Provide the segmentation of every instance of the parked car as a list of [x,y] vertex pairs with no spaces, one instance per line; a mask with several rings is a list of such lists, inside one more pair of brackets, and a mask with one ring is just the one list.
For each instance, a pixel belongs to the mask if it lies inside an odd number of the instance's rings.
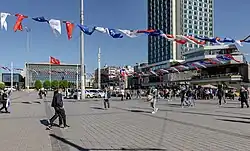
[[105,92],[101,90],[98,90],[98,98],[104,98],[105,96]]
[[[86,98],[93,98],[94,97],[94,93],[90,92],[89,90],[85,90],[85,94]],[[75,91],[73,95],[73,98],[76,99],[77,99],[77,91]],[[78,90],[79,95],[81,96],[81,90]]]
[[99,97],[99,93],[97,89],[89,89],[88,91],[93,94],[94,99],[95,98],[98,98]]

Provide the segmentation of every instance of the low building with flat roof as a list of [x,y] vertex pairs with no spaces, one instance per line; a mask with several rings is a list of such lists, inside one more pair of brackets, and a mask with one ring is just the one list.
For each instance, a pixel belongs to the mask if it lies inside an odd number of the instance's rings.
[[78,77],[79,87],[80,85],[81,79],[81,75],[80,68],[81,70],[81,65],[75,64],[64,64],[56,65],[48,63],[26,63],[25,66],[25,86],[28,87],[34,87],[35,81],[38,80],[42,81],[43,82],[47,80],[52,80],[50,81],[56,80],[60,81],[61,80],[67,80],[67,81],[72,83],[75,84],[77,83],[77,79]]

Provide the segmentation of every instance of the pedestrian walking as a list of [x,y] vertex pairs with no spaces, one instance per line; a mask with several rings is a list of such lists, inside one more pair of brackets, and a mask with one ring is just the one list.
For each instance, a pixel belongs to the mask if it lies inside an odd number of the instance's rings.
[[152,113],[153,114],[155,114],[158,110],[158,108],[156,108],[156,104],[158,96],[158,92],[156,88],[152,88],[152,93],[151,91],[152,98],[150,102],[151,102],[151,106],[153,110]]
[[121,89],[121,101],[123,101],[125,96],[125,90],[123,89]]
[[[59,117],[59,123],[60,122],[60,118],[62,119],[62,123],[60,123],[58,124],[61,126],[59,127],[65,128],[69,127],[66,122],[66,116],[63,102],[62,89],[59,89],[57,93],[56,91],[55,94],[53,98],[51,106],[54,107],[55,111],[55,113],[53,117],[49,120],[49,124],[47,128],[50,129],[51,129],[55,120]],[[63,125],[61,124],[63,123]]]
[[136,97],[137,99],[141,99],[141,93],[140,89],[137,89],[136,93],[137,93]]
[[110,108],[110,104],[109,99],[111,98],[111,94],[110,89],[109,91],[107,87],[105,90],[104,103],[104,109],[107,110],[107,108]]
[[8,108],[10,104],[9,95],[7,94],[10,94],[6,91],[1,91],[1,101],[3,106],[0,108],[1,113],[3,109],[5,109],[5,113],[10,113],[8,110]]
[[241,87],[239,100],[241,101],[241,108],[245,107],[244,106],[244,102],[246,104],[247,108],[249,108],[248,99],[248,91],[243,87]]
[[219,100],[219,104],[221,107],[222,103],[221,101],[223,100],[221,99],[224,99],[224,103],[226,103],[226,102],[223,96],[224,96],[224,92],[222,88],[219,88],[217,92],[217,96]]

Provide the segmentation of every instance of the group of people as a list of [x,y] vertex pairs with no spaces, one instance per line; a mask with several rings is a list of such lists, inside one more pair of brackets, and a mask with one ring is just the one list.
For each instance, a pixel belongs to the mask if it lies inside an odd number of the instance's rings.
[[[49,126],[46,128],[50,129],[55,124],[53,124],[55,120],[59,117],[59,126],[63,128],[65,128],[69,127],[66,122],[66,116],[63,101],[62,89],[59,89],[54,92],[54,94],[51,105],[54,108],[55,112],[54,116],[49,120]],[[188,106],[195,106],[195,102],[194,100],[198,99],[197,94],[197,89],[194,89],[190,87],[185,86],[180,88],[180,92],[179,95],[181,99],[181,107]],[[150,104],[152,108],[152,114],[155,114],[158,110],[157,106],[156,108],[156,103],[160,95],[157,88],[153,87],[151,87],[147,92],[147,101],[151,103]],[[249,92],[246,88],[242,87],[241,86],[240,92],[239,101],[241,101],[241,106],[243,109],[245,103],[248,109],[249,107],[248,101],[249,97]],[[104,103],[104,109],[106,110],[110,108],[110,101],[109,101],[111,97],[111,90],[107,88],[105,88]],[[223,99],[225,104],[226,103],[224,91],[222,87],[218,87],[218,89],[216,92],[219,101],[219,105],[221,105]],[[165,93],[164,97],[162,98],[167,98],[172,97],[172,96]],[[6,105],[2,104],[5,105],[0,109],[1,111],[4,107],[7,113],[8,112]],[[137,97],[140,98],[140,93],[138,90],[137,95]],[[3,95],[4,97],[3,96],[4,99],[8,98],[8,95]],[[122,99],[122,101],[124,96],[123,94]]]

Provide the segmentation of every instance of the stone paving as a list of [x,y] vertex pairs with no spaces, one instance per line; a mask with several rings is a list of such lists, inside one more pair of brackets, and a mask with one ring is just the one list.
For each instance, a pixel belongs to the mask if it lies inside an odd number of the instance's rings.
[[219,108],[216,100],[201,100],[197,101],[196,106],[188,108],[180,108],[179,103],[179,99],[169,102],[161,99],[158,103],[159,111],[155,114],[151,114],[149,103],[144,100],[137,100],[121,101],[117,98],[111,99],[111,108],[108,110],[103,110],[103,100],[94,99],[83,101],[65,100],[65,106],[67,117],[67,122],[71,127],[67,129],[62,129],[54,126],[51,131],[46,130],[46,120],[53,115],[53,110],[50,106],[51,102],[51,96],[44,100],[38,99],[37,93],[31,92],[15,92],[12,97],[11,114],[0,113],[1,142],[0,140],[1,150],[8,151],[68,151],[123,150],[142,150],[140,151],[153,150],[184,151],[249,151],[250,130],[248,127],[250,123],[250,109],[245,108],[241,109],[238,101],[231,101]]

